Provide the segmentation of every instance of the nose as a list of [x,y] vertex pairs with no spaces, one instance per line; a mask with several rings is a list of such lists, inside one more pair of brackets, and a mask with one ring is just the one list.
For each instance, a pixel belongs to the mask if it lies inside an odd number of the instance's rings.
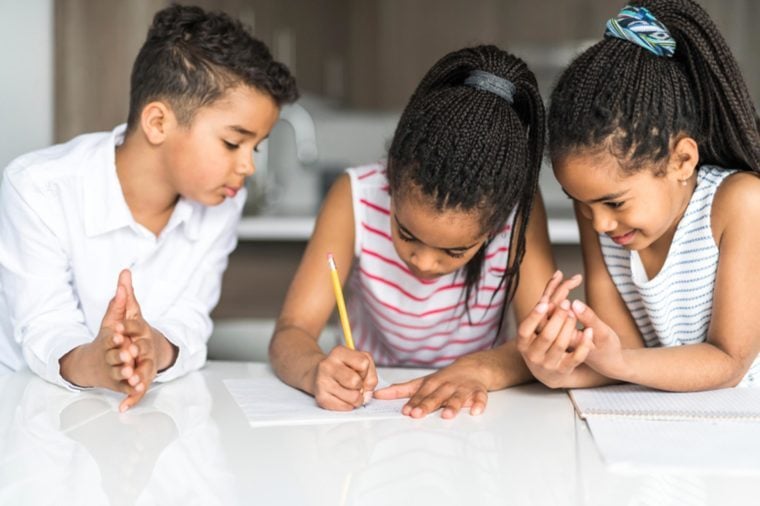
[[411,262],[414,267],[421,272],[425,273],[434,272],[437,262],[435,254],[427,248],[421,247],[413,251],[411,257]]
[[592,226],[597,233],[604,233],[612,231],[617,228],[617,223],[611,213],[603,209],[591,210],[592,216]]
[[244,156],[240,162],[237,168],[237,173],[246,176],[250,176],[254,174],[255,170],[255,165],[254,158],[252,153]]

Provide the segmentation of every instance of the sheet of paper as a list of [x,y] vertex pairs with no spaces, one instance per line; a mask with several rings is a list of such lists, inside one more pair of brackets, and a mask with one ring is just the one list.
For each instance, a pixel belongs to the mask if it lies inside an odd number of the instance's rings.
[[251,378],[249,379],[225,379],[224,384],[244,413],[251,425],[255,427],[268,426],[301,425],[395,418],[404,418],[400,410],[408,399],[386,401],[373,399],[363,407],[348,412],[328,411],[317,406],[313,397],[289,386],[274,378]]
[[755,474],[760,472],[760,423],[747,421],[708,420],[660,421],[631,418],[593,417],[587,419],[595,443],[606,464],[619,470],[640,469],[650,472],[654,469],[674,471],[718,471]]
[[699,392],[667,392],[655,390],[640,386],[626,384],[594,388],[570,390],[570,395],[580,416],[584,418],[595,415],[610,415],[629,416],[654,419],[737,419],[760,420],[760,388],[731,388]]

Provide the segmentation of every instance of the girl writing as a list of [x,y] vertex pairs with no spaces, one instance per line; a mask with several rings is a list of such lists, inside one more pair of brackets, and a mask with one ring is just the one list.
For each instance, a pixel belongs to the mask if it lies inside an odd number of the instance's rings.
[[[319,214],[313,234],[288,293],[270,345],[270,361],[277,375],[285,382],[315,396],[317,403],[326,409],[349,410],[361,405],[377,386],[376,364],[438,368],[434,374],[374,392],[377,399],[411,397],[402,412],[417,418],[444,406],[443,417],[453,417],[465,405],[476,415],[486,407],[487,392],[532,379],[512,340],[506,341],[503,322],[507,305],[512,302],[518,318],[527,317],[554,268],[547,235],[545,213],[536,189],[544,141],[544,110],[534,77],[522,61],[494,47],[484,46],[451,52],[432,67],[417,88],[399,120],[386,163],[349,169],[332,187]],[[357,351],[339,345],[325,356],[316,342],[335,305],[326,258],[332,251],[343,282],[348,279],[348,309]]]

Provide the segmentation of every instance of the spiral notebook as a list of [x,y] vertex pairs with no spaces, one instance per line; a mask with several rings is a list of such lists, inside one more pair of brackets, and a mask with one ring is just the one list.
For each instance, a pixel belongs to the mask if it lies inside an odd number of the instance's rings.
[[760,388],[730,388],[698,392],[666,392],[629,384],[624,384],[596,388],[578,389],[570,389],[569,394],[577,412],[581,418],[604,416],[631,417],[656,420],[731,420],[760,421]]

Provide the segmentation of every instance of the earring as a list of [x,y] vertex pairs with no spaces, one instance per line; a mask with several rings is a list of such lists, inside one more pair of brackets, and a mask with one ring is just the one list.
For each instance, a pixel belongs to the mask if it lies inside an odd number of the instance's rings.
[[689,182],[685,179],[681,179],[683,180],[679,180],[680,185],[685,187],[686,185],[687,187],[687,182]]

